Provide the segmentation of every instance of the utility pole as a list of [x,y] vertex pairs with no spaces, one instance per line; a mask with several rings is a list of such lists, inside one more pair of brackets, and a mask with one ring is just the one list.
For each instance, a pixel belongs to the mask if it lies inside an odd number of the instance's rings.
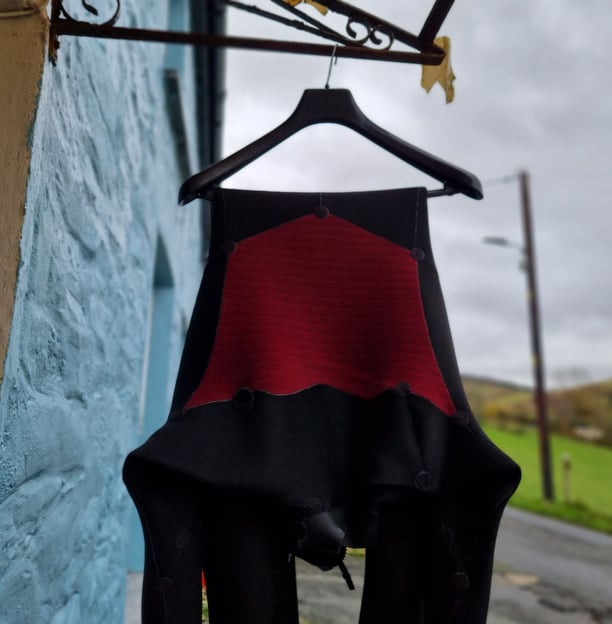
[[549,428],[547,410],[547,404],[544,380],[544,366],[541,343],[539,303],[536,276],[535,253],[533,237],[529,180],[529,174],[522,170],[519,174],[520,191],[526,262],[527,294],[531,332],[531,344],[532,362],[535,384],[534,390],[537,422],[539,437],[539,444],[543,497],[549,501],[554,500],[554,495],[549,438]]

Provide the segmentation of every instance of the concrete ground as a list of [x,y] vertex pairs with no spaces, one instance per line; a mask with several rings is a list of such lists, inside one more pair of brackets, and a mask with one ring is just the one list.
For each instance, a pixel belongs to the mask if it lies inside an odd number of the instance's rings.
[[[309,566],[301,565],[298,576],[299,594],[300,624],[357,624],[359,615],[360,597],[363,586],[363,577],[360,573],[363,561],[351,559],[348,562],[356,588],[354,592],[349,592],[342,577],[333,573],[322,573]],[[536,595],[530,592],[521,591],[520,586],[501,575],[495,574],[493,581],[491,607],[487,624],[568,624],[592,624],[604,621],[576,615],[574,611],[563,615],[558,610],[542,608]],[[128,578],[128,597],[126,605],[125,624],[140,624],[140,587],[142,578],[140,574],[130,574]],[[534,612],[539,613],[534,620]],[[612,622],[611,618],[605,623]]]
[[[577,528],[563,523],[546,519],[508,508],[502,521],[496,549],[496,561],[489,614],[487,624],[612,624],[612,537]],[[357,624],[363,580],[364,559],[360,557],[348,557],[347,563],[357,589],[349,592],[338,570],[325,573],[303,562],[298,562],[298,586],[300,613],[303,624]],[[128,576],[128,594],[125,624],[140,624],[140,594],[141,574]]]

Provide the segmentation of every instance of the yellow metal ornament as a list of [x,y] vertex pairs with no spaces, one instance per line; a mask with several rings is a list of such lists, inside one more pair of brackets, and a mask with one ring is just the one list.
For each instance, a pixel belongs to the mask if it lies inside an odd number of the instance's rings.
[[446,102],[449,103],[453,101],[455,92],[453,82],[456,77],[453,72],[450,61],[450,52],[451,46],[450,39],[445,36],[434,38],[434,44],[441,48],[446,52],[446,56],[440,65],[424,65],[422,68],[422,76],[421,85],[428,93],[437,81],[444,90],[446,97]]
[[305,2],[313,6],[320,12],[325,15],[328,11],[327,7],[313,0],[282,0],[286,3],[292,6],[296,6],[302,2]]

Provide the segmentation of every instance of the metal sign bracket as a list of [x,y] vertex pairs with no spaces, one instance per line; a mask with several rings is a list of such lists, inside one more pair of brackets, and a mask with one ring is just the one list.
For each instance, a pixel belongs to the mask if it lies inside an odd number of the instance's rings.
[[[121,0],[115,0],[116,6],[111,16],[97,24],[74,18],[64,5],[64,0],[52,0],[49,51],[50,60],[56,63],[61,36],[74,36],[154,42],[270,51],[323,56],[331,56],[333,52],[338,57],[386,61],[427,65],[439,65],[445,57],[445,51],[432,42],[455,0],[436,0],[419,34],[415,35],[381,18],[357,8],[342,0],[316,0],[320,5],[347,18],[346,33],[338,32],[321,21],[283,0],[269,0],[279,8],[290,13],[292,17],[244,4],[238,0],[206,0],[215,8],[222,11],[227,6],[252,13],[328,40],[328,44],[275,40],[197,32],[183,32],[120,27],[116,25],[120,15]],[[81,0],[81,7],[89,14],[97,17],[99,13],[97,8],[85,0]],[[414,51],[392,49],[397,41],[411,47]]]

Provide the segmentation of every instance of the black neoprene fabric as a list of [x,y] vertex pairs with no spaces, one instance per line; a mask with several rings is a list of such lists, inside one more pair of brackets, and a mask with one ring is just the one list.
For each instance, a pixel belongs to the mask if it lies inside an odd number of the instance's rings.
[[[520,468],[486,437],[471,412],[461,382],[430,242],[424,188],[362,193],[272,193],[218,190],[212,206],[213,228],[210,255],[189,328],[169,419],[147,442],[127,456],[123,477],[141,516],[146,545],[143,624],[195,624],[200,622],[200,575],[203,568],[210,593],[211,624],[298,624],[293,554],[327,569],[339,563],[347,546],[366,546],[366,575],[360,624],[486,624],[495,541],[502,511],[520,481]],[[212,356],[227,314],[249,324],[249,308],[228,300],[228,284],[236,265],[231,257],[271,233],[282,240],[283,232],[315,227],[309,215],[332,215],[335,221],[320,222],[363,238],[372,250],[387,250],[415,266],[423,328],[432,355],[422,361],[433,362],[442,386],[434,396],[448,396],[454,409],[440,408],[440,401],[416,392],[407,378],[365,398],[324,382],[281,394],[239,384],[226,399],[198,404],[193,398],[211,371]],[[394,336],[422,326],[401,324],[385,329],[392,345]],[[393,305],[392,291],[379,294]],[[333,263],[333,249],[324,251]],[[353,340],[369,340],[362,333]]]

